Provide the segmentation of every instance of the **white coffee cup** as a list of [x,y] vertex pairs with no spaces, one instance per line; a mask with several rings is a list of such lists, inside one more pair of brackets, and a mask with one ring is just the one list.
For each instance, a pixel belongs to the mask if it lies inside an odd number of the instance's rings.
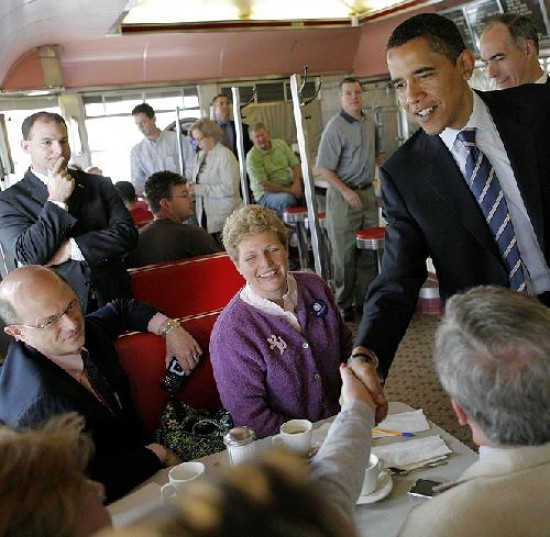
[[281,443],[289,449],[301,455],[308,454],[311,448],[313,424],[309,420],[301,419],[295,419],[285,422],[280,428],[280,434],[273,438],[276,443]]
[[382,462],[376,455],[371,453],[368,464],[366,469],[361,493],[362,495],[371,494],[376,488],[378,482],[383,478],[384,474],[384,470]]
[[168,474],[169,483],[164,484],[161,488],[161,493],[164,499],[169,499],[175,497],[180,492],[204,473],[205,467],[203,463],[191,461],[181,463],[171,468]]

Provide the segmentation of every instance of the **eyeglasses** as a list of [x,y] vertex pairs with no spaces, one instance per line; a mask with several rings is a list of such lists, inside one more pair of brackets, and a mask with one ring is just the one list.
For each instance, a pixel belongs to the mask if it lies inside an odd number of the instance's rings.
[[53,315],[47,319],[42,323],[38,325],[31,325],[20,323],[11,324],[10,326],[18,326],[37,329],[45,330],[54,326],[58,324],[64,315],[72,316],[76,312],[76,308],[80,306],[80,300],[76,297],[70,301],[65,310],[57,314]]

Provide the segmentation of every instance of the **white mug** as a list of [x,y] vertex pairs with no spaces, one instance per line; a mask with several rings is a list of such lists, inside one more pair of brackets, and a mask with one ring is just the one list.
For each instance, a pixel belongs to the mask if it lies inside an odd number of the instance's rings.
[[301,455],[306,455],[311,449],[313,424],[309,420],[301,419],[295,419],[285,422],[280,428],[280,434],[274,437],[274,441],[277,443],[281,443],[289,449]]
[[204,473],[205,468],[204,463],[192,461],[190,462],[184,462],[177,465],[170,469],[168,476],[169,482],[165,484],[161,487],[161,494],[163,498],[168,499],[175,497],[178,493]]
[[371,453],[367,467],[365,473],[361,494],[364,495],[371,494],[376,488],[378,482],[382,479],[384,474],[384,470],[382,462],[376,455]]

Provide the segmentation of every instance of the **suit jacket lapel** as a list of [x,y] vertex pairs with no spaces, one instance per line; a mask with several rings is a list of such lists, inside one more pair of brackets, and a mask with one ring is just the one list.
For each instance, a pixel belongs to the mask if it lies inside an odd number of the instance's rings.
[[78,210],[82,204],[85,199],[85,186],[80,175],[73,170],[70,170],[70,175],[74,178],[75,182],[75,187],[71,195],[67,201],[68,209],[70,213],[74,216],[78,215]]
[[421,166],[425,170],[422,175],[428,189],[447,206],[449,212],[454,213],[458,221],[487,249],[500,259],[496,244],[485,219],[459,168],[451,154],[439,136],[429,136],[422,133],[424,147],[419,147],[419,153],[424,154],[426,159]]
[[23,179],[20,184],[24,187],[28,194],[29,198],[33,199],[42,205],[47,201],[48,197],[48,191],[46,185],[37,177],[32,173],[31,168],[29,168],[25,174]]
[[544,234],[543,209],[540,188],[541,181],[537,164],[537,159],[534,151],[535,145],[529,128],[518,118],[517,122],[505,115],[501,116],[498,112],[493,110],[489,107],[496,127],[506,150],[516,181],[530,220],[540,245],[544,244],[543,238]]

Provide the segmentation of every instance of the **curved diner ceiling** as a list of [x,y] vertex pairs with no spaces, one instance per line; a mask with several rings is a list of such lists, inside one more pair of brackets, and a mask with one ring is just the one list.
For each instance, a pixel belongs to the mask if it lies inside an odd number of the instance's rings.
[[[128,0],[3,0],[0,4],[0,91],[10,92],[52,88],[74,89],[126,85],[148,85],[180,81],[212,80],[282,76],[301,71],[308,64],[311,74],[348,73],[353,72],[363,77],[385,73],[384,44],[390,31],[405,15],[398,13],[396,19],[387,19],[392,10],[357,18],[323,24],[317,29],[254,29],[251,23],[242,24],[238,31],[230,22],[207,28],[172,27],[157,31],[149,27],[122,31],[119,26],[127,11]],[[430,1],[411,0],[404,7],[433,10]]]

